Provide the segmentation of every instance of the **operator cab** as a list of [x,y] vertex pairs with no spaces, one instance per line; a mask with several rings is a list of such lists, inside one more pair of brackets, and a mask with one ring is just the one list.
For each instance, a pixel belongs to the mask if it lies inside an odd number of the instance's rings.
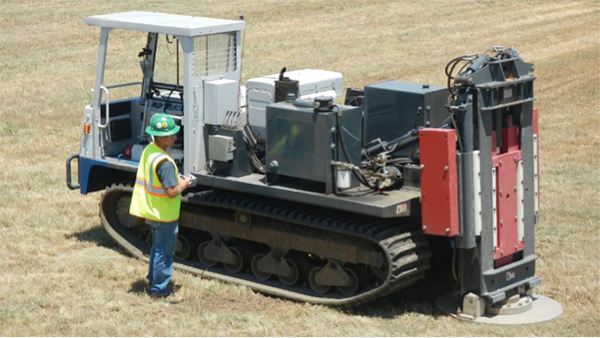
[[[204,125],[219,125],[232,111],[240,119],[240,85],[241,45],[240,33],[245,27],[245,21],[228,20],[157,13],[137,12],[127,12],[114,14],[90,16],[85,18],[87,25],[101,27],[101,33],[92,103],[85,107],[82,127],[83,135],[80,152],[81,160],[108,162],[108,166],[135,171],[141,151],[151,140],[144,130],[155,113],[168,113],[182,128],[177,143],[169,151],[184,172],[201,171],[205,166],[204,138],[200,136]],[[109,46],[108,35],[118,35],[117,42]]]

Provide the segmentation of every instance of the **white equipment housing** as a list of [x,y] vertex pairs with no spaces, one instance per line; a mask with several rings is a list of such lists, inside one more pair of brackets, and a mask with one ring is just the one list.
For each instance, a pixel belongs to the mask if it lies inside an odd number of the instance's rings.
[[[246,86],[246,97],[248,118],[248,122],[255,136],[258,141],[264,141],[266,136],[266,106],[275,102],[275,81],[279,79],[279,74],[273,74],[247,80]],[[299,98],[309,99],[319,96],[332,96],[334,100],[343,95],[343,75],[338,72],[310,69],[304,69],[286,72],[284,75],[292,80],[299,80]]]

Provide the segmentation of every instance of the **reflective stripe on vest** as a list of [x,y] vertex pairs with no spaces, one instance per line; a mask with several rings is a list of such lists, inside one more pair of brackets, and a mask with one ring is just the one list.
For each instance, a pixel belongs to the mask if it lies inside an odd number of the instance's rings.
[[157,172],[158,165],[163,161],[167,160],[174,166],[176,178],[178,174],[177,167],[173,160],[161,149],[153,143],[152,143],[145,148],[142,154],[138,168],[130,209],[130,214],[143,218],[155,221],[164,222],[171,222],[179,219],[181,195],[179,195],[171,199],[167,195],[158,177]]
[[[154,175],[157,171],[158,164],[165,160],[170,160],[167,154],[153,153],[148,155],[148,159],[152,158],[151,162],[147,169],[152,171],[145,173],[144,177],[136,176],[136,184],[145,189],[146,193],[156,196],[164,197],[167,196],[164,189],[158,180],[159,185],[154,184]],[[176,169],[175,162],[171,161],[171,162]],[[149,178],[149,181],[146,181],[145,177]]]

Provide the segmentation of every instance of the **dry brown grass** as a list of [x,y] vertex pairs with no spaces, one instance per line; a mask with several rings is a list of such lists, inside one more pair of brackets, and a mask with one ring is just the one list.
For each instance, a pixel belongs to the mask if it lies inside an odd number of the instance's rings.
[[[600,139],[597,132],[600,119],[600,23],[598,1],[432,1],[422,4],[411,1],[314,1],[188,1],[166,2],[132,0],[124,2],[4,0],[0,17],[0,96],[5,102],[0,110],[0,181],[0,335],[152,336],[315,336],[599,336],[600,290],[600,195]],[[144,10],[232,18],[243,12],[249,25],[245,34],[244,79],[277,72],[281,68],[319,68],[343,72],[346,86],[358,87],[385,79],[444,84],[443,68],[450,58],[472,52],[482,52],[493,45],[516,46],[527,61],[536,63],[536,106],[540,108],[542,221],[537,230],[537,273],[544,281],[535,291],[561,302],[566,312],[554,322],[518,327],[483,326],[459,322],[440,314],[431,303],[441,289],[430,280],[395,296],[350,311],[292,302],[256,294],[248,289],[176,271],[175,282],[187,299],[182,305],[173,306],[151,301],[141,293],[146,264],[123,253],[102,230],[97,214],[98,194],[82,196],[64,187],[64,160],[78,149],[78,130],[83,106],[89,101],[99,31],[84,25],[82,16],[126,10]]]

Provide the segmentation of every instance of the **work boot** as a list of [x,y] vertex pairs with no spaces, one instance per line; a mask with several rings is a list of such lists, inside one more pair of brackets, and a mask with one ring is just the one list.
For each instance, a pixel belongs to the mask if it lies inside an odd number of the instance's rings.
[[170,293],[166,298],[167,301],[171,304],[178,304],[183,302],[183,297],[174,293]]
[[169,293],[171,294],[165,296],[153,293],[151,293],[151,298],[154,299],[164,299],[171,304],[178,304],[183,302],[183,297],[175,294],[176,293]]

